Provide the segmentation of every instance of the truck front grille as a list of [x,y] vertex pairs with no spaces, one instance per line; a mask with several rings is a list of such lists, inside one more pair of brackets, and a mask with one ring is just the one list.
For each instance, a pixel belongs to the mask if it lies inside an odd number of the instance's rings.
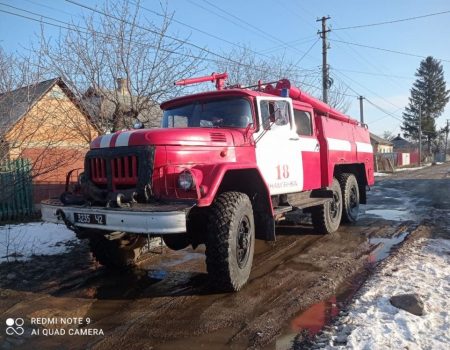
[[149,184],[151,185],[151,180],[153,169],[154,147],[146,146],[140,146],[138,147],[130,147],[117,149],[113,148],[94,149],[87,153],[85,163],[85,170],[86,174],[93,184],[102,189],[108,189],[109,192],[115,192],[119,190],[134,189],[138,190]]
[[[128,155],[109,159],[111,174],[110,178],[113,186],[113,190],[125,186],[135,186],[138,181],[138,157],[135,155]],[[108,160],[104,158],[90,158],[89,163],[91,171],[91,180],[96,184],[106,185],[108,182],[107,169],[106,164]]]

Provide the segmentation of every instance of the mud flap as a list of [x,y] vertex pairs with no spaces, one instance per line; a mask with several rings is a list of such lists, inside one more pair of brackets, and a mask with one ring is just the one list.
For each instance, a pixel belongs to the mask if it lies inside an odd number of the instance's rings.
[[255,226],[255,238],[267,241],[276,241],[275,228],[275,221],[273,217],[265,212],[254,212]]

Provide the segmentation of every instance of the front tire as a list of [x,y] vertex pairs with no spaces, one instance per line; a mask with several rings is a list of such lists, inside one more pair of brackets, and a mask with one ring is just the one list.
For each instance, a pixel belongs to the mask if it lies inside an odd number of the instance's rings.
[[349,173],[343,173],[339,178],[339,182],[341,187],[343,199],[343,205],[342,222],[347,223],[354,223],[358,220],[359,212],[359,207],[360,199],[358,183],[356,178],[353,174]]
[[311,217],[314,229],[320,233],[324,234],[328,234],[336,231],[339,227],[341,221],[342,215],[342,207],[343,205],[341,188],[339,183],[337,179],[333,177],[333,181],[330,189],[332,190],[333,194],[333,199],[325,204],[314,207],[311,210]]
[[255,240],[254,220],[252,204],[249,198],[246,194],[238,192],[224,192],[218,196],[212,204],[208,224],[208,236],[206,246],[206,260],[207,270],[212,284],[215,289],[223,291],[239,291],[247,281],[249,277],[253,260]]

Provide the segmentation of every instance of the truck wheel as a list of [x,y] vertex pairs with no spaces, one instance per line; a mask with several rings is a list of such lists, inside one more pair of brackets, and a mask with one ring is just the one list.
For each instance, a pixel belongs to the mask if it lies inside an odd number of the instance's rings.
[[359,204],[360,200],[359,195],[359,189],[358,184],[356,178],[353,174],[349,173],[343,173],[339,178],[339,182],[341,187],[343,199],[343,203],[342,222],[353,223],[357,221],[359,213]]
[[114,239],[109,239],[100,233],[89,237],[89,243],[90,249],[94,257],[98,262],[106,267],[114,269],[119,269],[130,266],[133,266],[141,255],[147,251],[146,247],[147,237],[141,235],[127,234],[120,235],[120,238]]
[[214,288],[223,291],[239,291],[247,281],[250,274],[254,253],[255,235],[253,209],[249,198],[246,194],[238,192],[226,192],[219,195],[212,204],[208,224],[208,236],[206,244],[206,260],[207,270],[211,281]]
[[327,234],[334,232],[338,229],[341,221],[342,213],[342,195],[341,188],[337,179],[333,177],[333,181],[330,189],[333,191],[333,200],[322,205],[311,208],[311,217],[314,228],[320,233]]

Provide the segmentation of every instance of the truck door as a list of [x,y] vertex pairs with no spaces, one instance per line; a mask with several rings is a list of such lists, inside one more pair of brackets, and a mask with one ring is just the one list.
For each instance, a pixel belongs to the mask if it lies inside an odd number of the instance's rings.
[[303,174],[302,157],[299,137],[294,130],[292,101],[290,98],[264,97],[258,96],[256,101],[259,120],[259,131],[253,135],[256,142],[256,157],[259,168],[265,180],[269,187],[271,195],[286,193],[298,192],[303,189]]
[[316,189],[321,187],[320,151],[320,145],[315,131],[313,117],[313,111],[300,109],[294,107],[294,120],[296,133],[300,139],[299,146],[302,153],[303,171],[303,190],[309,190]]

